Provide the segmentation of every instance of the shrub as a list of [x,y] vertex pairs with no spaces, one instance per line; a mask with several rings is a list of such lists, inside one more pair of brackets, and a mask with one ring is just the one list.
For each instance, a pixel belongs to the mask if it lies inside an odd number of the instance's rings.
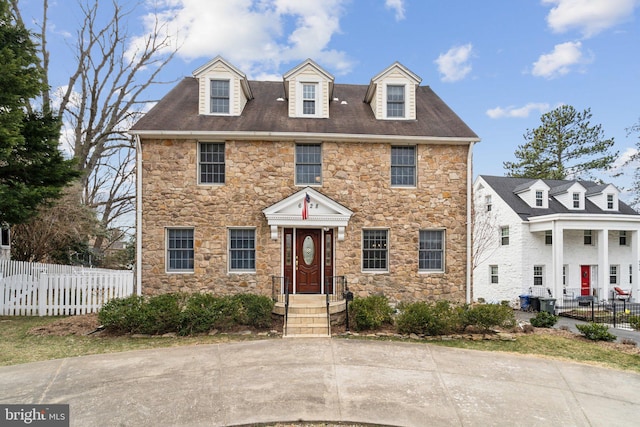
[[540,311],[535,317],[531,318],[530,322],[532,326],[542,328],[550,328],[554,326],[558,321],[558,317],[545,311]]
[[177,332],[181,335],[187,335],[207,332],[214,328],[215,324],[221,318],[223,310],[222,311],[223,300],[211,294],[202,293],[198,293],[190,296],[185,305],[185,307],[181,314],[179,331]]
[[591,322],[587,324],[580,324],[576,325],[577,328],[587,339],[595,341],[613,341],[618,337],[608,332],[608,329],[606,325]]
[[271,315],[274,305],[274,301],[270,298],[265,296],[253,294],[239,294],[231,297],[232,303],[235,310],[233,318],[237,324],[251,326],[258,328],[269,327],[271,324]]
[[380,328],[385,323],[391,324],[393,311],[386,297],[382,295],[373,295],[363,298],[355,298],[349,305],[349,316],[353,323],[352,325],[354,330],[372,330]]
[[640,330],[640,316],[636,315],[629,317],[628,322],[629,322],[631,327],[636,330]]
[[143,320],[144,314],[143,309],[144,301],[143,297],[135,295],[128,296],[130,297],[114,299],[106,303],[101,309],[98,314],[98,320],[107,330],[118,333],[134,333],[139,332],[140,326]]
[[420,335],[442,335],[449,334],[456,331],[460,328],[460,310],[454,307],[448,301],[439,301],[435,303],[417,302],[401,306],[401,312],[396,320],[396,325],[399,333],[408,334],[414,333]]
[[496,304],[480,304],[482,305],[467,306],[462,315],[462,322],[464,327],[469,326],[475,326],[484,331],[487,331],[495,327],[511,327],[515,326],[515,316],[512,309],[508,305]]
[[181,321],[181,313],[184,307],[185,302],[188,296],[182,293],[169,293],[151,296],[146,302],[143,307],[144,316],[141,323],[139,332],[146,334],[162,334],[170,332],[178,332]]

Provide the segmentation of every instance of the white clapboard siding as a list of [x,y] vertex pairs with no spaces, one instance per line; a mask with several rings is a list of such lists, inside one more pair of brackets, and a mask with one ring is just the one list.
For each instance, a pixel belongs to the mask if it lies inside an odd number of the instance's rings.
[[45,264],[18,263],[13,260],[12,264],[0,262],[0,315],[13,316],[25,316],[72,315],[93,313],[98,312],[103,305],[110,300],[129,296],[133,293],[133,271],[78,268]]

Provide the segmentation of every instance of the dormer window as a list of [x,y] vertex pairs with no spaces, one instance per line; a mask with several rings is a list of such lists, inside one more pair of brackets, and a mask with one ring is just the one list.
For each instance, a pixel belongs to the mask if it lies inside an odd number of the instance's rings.
[[316,115],[316,90],[317,84],[311,83],[305,83],[302,85],[303,89],[303,98],[302,96],[303,104],[303,115]]
[[607,209],[612,210],[614,209],[614,195],[612,194],[607,194]]
[[572,194],[573,206],[574,209],[579,209],[580,207],[580,193],[576,192],[575,192]]
[[543,205],[543,191],[536,191],[535,193],[536,207],[542,207]]
[[213,114],[229,114],[230,110],[229,108],[230,104],[230,84],[229,80],[211,80],[210,84],[211,96],[211,107],[210,112]]
[[401,85],[387,85],[387,117],[404,118],[405,116],[405,86]]

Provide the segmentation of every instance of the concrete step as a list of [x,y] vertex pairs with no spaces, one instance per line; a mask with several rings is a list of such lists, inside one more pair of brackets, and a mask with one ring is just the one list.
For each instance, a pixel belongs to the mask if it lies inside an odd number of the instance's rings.
[[322,326],[310,326],[288,326],[287,329],[286,337],[316,336],[322,336],[329,337],[328,329],[326,325]]
[[327,317],[326,313],[314,314],[289,314],[288,319],[288,325],[301,325],[299,324],[308,325],[327,325]]

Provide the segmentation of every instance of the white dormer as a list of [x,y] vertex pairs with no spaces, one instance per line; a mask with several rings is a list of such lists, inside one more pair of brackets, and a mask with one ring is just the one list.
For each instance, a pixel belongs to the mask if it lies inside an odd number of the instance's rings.
[[550,187],[542,180],[538,179],[538,180],[528,182],[515,188],[514,193],[516,194],[532,208],[544,209],[548,209],[549,205],[548,206],[549,191]]
[[598,207],[604,211],[619,211],[619,190],[614,186],[610,184],[606,184],[589,188],[586,193],[586,197]]
[[577,182],[571,182],[551,189],[549,194],[555,198],[560,203],[569,210],[585,210],[585,198],[586,190],[584,186]]
[[422,81],[422,79],[398,62],[396,62],[371,79],[364,101],[370,105],[376,118],[380,120],[416,120],[416,89]]
[[193,75],[199,82],[199,114],[204,115],[240,116],[247,102],[253,98],[246,75],[221,57],[217,57],[194,71]]
[[283,75],[285,94],[289,102],[289,117],[296,118],[329,118],[329,104],[333,93],[334,77],[309,58],[308,59]]

